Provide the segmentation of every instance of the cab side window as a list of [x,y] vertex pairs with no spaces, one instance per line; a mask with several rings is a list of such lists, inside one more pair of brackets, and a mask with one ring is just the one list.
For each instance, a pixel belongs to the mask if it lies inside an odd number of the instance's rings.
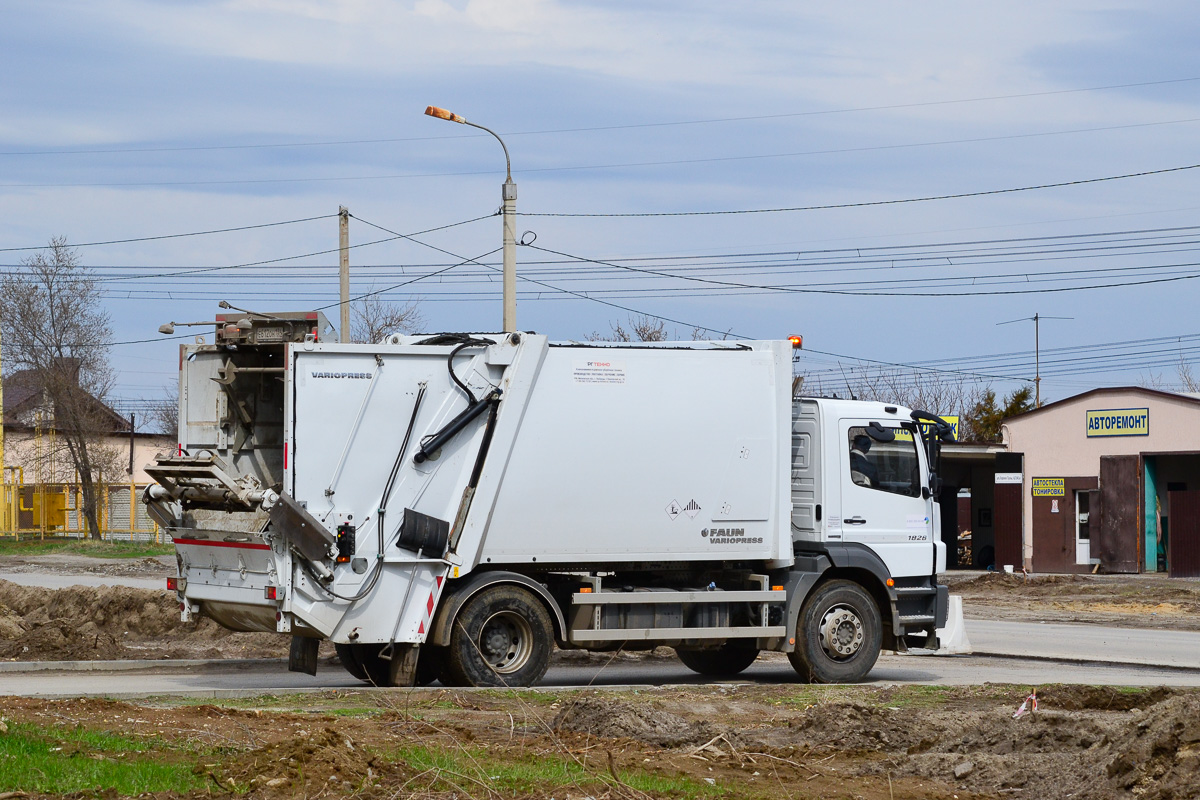
[[852,482],[865,488],[908,496],[920,495],[920,472],[914,432],[901,428],[894,428],[895,438],[892,442],[878,442],[871,438],[864,427],[851,427],[848,432],[849,468]]

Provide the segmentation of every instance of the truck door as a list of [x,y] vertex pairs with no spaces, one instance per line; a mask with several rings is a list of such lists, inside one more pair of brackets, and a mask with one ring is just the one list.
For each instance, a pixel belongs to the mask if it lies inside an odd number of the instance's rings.
[[840,482],[842,489],[841,516],[843,541],[860,543],[874,550],[886,564],[894,577],[928,575],[933,571],[933,540],[931,500],[922,496],[925,471],[919,451],[919,439],[912,427],[895,423],[883,425],[896,436],[892,442],[879,442],[867,435],[868,420],[844,419],[840,423]]

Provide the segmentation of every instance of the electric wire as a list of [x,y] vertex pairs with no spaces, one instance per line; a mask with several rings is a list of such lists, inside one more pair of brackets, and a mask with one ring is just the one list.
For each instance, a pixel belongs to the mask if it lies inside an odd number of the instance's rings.
[[[550,290],[571,295],[576,297],[619,309],[627,312],[645,316],[679,325],[685,325],[697,330],[701,330],[741,339],[749,339],[750,337],[734,334],[729,330],[723,331],[705,326],[688,323],[678,320],[637,310],[597,298],[591,297],[586,294],[559,288],[538,280],[523,277],[518,275],[520,279],[540,285]],[[355,218],[361,222],[385,232],[391,232],[389,229],[358,217]],[[476,259],[470,259],[470,261],[484,267],[494,269]],[[428,246],[433,247],[422,242],[417,242]]]
[[[782,113],[642,123],[519,131],[500,131],[502,136],[529,136],[568,133],[591,132],[683,126],[844,114],[1008,100],[1186,83],[1200,81],[1200,77],[1181,78],[1068,89],[943,100]],[[442,136],[412,137],[225,145],[119,148],[63,149],[35,151],[2,151],[0,156],[25,156],[200,151],[335,146],[366,144],[397,143],[437,139],[480,138],[484,134],[452,134]]]
[[1100,177],[1008,188],[896,199],[820,205],[750,209],[655,212],[595,212],[577,213],[555,212],[522,212],[522,216],[535,217],[602,218],[632,218],[736,215],[824,210],[870,207],[998,195],[1092,184],[1186,171],[1200,168],[1200,163],[1182,166]]
[[[69,244],[69,248],[79,248],[162,240],[227,233],[281,226],[332,218],[337,214],[328,214],[319,216],[276,222],[200,231],[103,241]],[[0,252],[14,252],[46,249],[46,245],[0,248]]]

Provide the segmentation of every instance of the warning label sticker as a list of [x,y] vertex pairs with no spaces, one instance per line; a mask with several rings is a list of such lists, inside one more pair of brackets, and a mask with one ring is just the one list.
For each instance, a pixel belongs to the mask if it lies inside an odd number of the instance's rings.
[[627,381],[625,367],[623,362],[607,360],[590,360],[576,362],[573,373],[573,379],[576,383],[599,384],[623,384]]
[[700,511],[701,509],[696,500],[692,499],[683,507],[683,511],[691,518],[694,519]]
[[672,520],[676,519],[683,510],[682,506],[676,500],[672,500],[667,506],[665,510],[668,515]]

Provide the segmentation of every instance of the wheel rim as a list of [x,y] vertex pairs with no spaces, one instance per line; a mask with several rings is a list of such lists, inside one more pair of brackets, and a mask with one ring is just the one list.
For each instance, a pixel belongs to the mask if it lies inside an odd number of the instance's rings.
[[501,611],[491,616],[484,622],[479,635],[479,650],[485,662],[497,673],[506,674],[518,671],[529,661],[533,646],[533,634],[531,625],[522,615],[509,611]]
[[864,626],[861,619],[853,608],[843,605],[837,605],[827,611],[823,618],[819,629],[823,648],[828,655],[839,660],[845,660],[853,657],[860,650],[865,638]]

